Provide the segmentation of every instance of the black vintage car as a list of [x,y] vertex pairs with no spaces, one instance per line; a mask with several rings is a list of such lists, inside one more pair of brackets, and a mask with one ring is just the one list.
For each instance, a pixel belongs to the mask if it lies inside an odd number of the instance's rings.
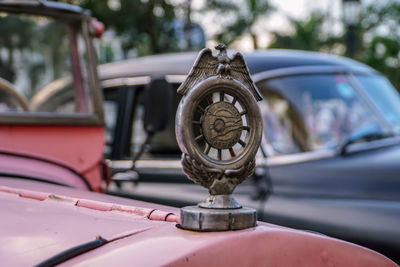
[[[263,114],[264,136],[258,155],[256,175],[248,182],[237,188],[236,198],[243,204],[257,208],[261,220],[297,228],[307,229],[361,244],[377,250],[398,261],[400,252],[400,97],[388,80],[375,70],[353,60],[319,53],[284,50],[271,50],[244,55],[254,81],[265,99],[258,103]],[[135,171],[116,174],[117,185],[109,193],[178,206],[196,203],[206,197],[205,191],[191,185],[182,173],[180,162],[180,151],[176,142],[174,128],[175,111],[180,99],[175,90],[185,78],[198,53],[183,53],[133,59],[104,65],[99,68],[104,90],[107,132],[107,148],[105,153],[115,172],[131,169]],[[36,109],[45,103],[36,102]],[[130,179],[135,183],[122,183]]]

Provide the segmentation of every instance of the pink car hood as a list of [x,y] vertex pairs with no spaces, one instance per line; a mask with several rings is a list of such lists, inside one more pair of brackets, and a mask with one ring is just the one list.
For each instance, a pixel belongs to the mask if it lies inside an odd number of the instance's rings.
[[65,250],[96,239],[98,235],[107,240],[107,244],[70,259],[60,265],[122,266],[296,266],[396,266],[393,262],[379,254],[367,249],[345,242],[322,236],[263,223],[252,229],[237,231],[213,233],[201,233],[182,230],[176,227],[178,209],[88,192],[52,185],[9,179],[0,179],[0,208],[2,212],[0,223],[0,257],[3,266],[30,266],[41,262]]

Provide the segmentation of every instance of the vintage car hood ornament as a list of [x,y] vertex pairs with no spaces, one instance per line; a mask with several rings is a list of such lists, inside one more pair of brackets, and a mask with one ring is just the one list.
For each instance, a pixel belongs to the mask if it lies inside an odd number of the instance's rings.
[[196,206],[181,208],[181,226],[186,229],[203,231],[241,229],[256,226],[256,210],[241,207],[231,195],[236,186],[253,174],[255,167],[255,157],[262,137],[262,121],[257,102],[262,98],[251,78],[242,54],[236,53],[231,59],[227,54],[225,45],[220,44],[215,47],[219,50],[217,57],[213,56],[212,51],[206,48],[201,51],[187,78],[178,89],[178,93],[183,95],[176,116],[176,134],[179,146],[182,151],[182,163],[183,169],[188,178],[205,187],[209,190],[210,196]]

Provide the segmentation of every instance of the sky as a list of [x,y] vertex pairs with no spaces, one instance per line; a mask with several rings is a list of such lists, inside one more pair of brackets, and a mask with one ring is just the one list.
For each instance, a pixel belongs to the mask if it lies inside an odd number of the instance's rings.
[[[292,30],[289,22],[287,18],[290,17],[297,19],[306,19],[309,14],[313,11],[321,11],[325,14],[328,14],[330,22],[326,30],[336,34],[342,30],[340,22],[341,16],[342,0],[270,0],[270,3],[278,9],[270,15],[261,20],[255,28],[259,38],[259,43],[262,47],[266,47],[270,41],[270,32],[275,31],[288,33]],[[215,22],[211,17],[210,19],[202,17],[202,18],[194,16],[193,20],[200,23],[205,31],[207,37],[211,36],[219,29],[215,26]],[[250,38],[245,36],[237,42],[233,44],[233,48],[251,52],[252,47],[252,43]],[[206,0],[192,0],[192,7],[195,8],[200,7],[206,3]],[[361,0],[362,4],[367,4],[372,2],[372,0]],[[212,46],[213,42],[209,42],[206,46]],[[232,0],[236,2],[240,0]]]

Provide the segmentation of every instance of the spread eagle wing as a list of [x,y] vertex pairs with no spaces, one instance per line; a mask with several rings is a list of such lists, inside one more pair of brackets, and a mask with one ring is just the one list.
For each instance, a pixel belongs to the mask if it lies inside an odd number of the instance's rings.
[[218,63],[217,58],[212,55],[212,51],[208,48],[203,48],[200,52],[195,62],[186,79],[180,86],[177,91],[180,94],[185,95],[190,87],[191,88],[200,81],[205,79],[210,76],[216,75],[216,70]]
[[236,79],[243,83],[246,87],[250,89],[257,101],[263,100],[262,99],[262,97],[257,88],[252,80],[248,69],[243,56],[241,53],[236,53],[233,57],[230,62],[230,66],[231,76]]

